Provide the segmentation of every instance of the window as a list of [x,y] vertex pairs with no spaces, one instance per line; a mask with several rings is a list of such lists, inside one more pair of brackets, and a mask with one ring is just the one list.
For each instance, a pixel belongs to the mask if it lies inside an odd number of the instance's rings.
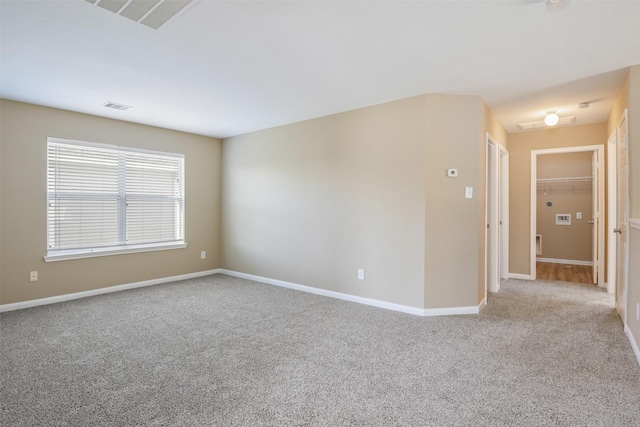
[[184,238],[184,155],[158,152],[116,146],[48,138],[47,163],[47,236],[48,243],[47,261],[120,253],[185,247]]

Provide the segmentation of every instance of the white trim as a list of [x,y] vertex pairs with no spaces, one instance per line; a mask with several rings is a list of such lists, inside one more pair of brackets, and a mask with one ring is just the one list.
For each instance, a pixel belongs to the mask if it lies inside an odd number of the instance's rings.
[[500,244],[502,252],[500,255],[501,271],[500,278],[508,278],[509,258],[509,226],[510,222],[509,203],[509,164],[510,160],[509,153],[502,145],[500,148],[500,160],[501,168],[500,172],[501,180],[501,188],[500,193],[501,201],[501,207],[500,211],[501,219],[501,229],[502,240]]
[[535,280],[535,276],[528,275],[524,274],[514,273],[509,273],[509,278],[511,279],[530,280]]
[[[625,184],[625,194],[617,198],[618,207],[624,200],[624,213],[617,208],[617,215],[623,217],[622,222],[618,222],[618,218],[616,218],[617,226],[624,229],[629,226],[630,200],[630,187],[631,183],[629,173],[630,174],[628,161],[629,157],[629,140],[628,109],[625,109],[616,127],[616,153],[619,153],[621,144],[625,151],[627,156],[627,163],[623,173],[624,173],[623,179]],[[628,313],[627,307],[628,295],[629,253],[629,233],[627,232],[616,239],[617,261],[618,264],[616,268],[621,267],[623,270],[622,278],[617,275],[616,292],[616,308],[622,320],[624,325],[627,325]],[[619,156],[617,156],[617,169],[619,175],[620,173]],[[620,130],[624,125],[624,139],[622,139]],[[619,192],[620,180],[617,178],[617,192]],[[617,244],[622,241],[622,248]],[[621,253],[617,249],[621,249]]]
[[437,308],[433,309],[424,309],[421,315],[425,317],[429,317],[447,315],[464,315],[479,314],[480,310],[480,306],[468,306],[464,307]]
[[628,338],[639,365],[640,365],[640,349],[637,343],[636,342],[634,337],[628,325],[625,325],[624,330]]
[[607,292],[615,295],[616,290],[617,258],[617,242],[616,233],[612,230],[616,229],[617,217],[617,132],[615,129],[609,137],[607,143],[607,217],[607,229],[606,236],[608,244],[607,253]]
[[129,247],[102,248],[78,251],[62,251],[44,256],[45,262],[52,262],[88,258],[134,253],[166,250],[181,249],[188,247],[188,243],[175,243],[173,244],[149,244],[133,245]]
[[538,257],[536,259],[537,262],[546,262],[551,263],[566,264],[575,265],[592,266],[594,262],[590,261],[574,260],[560,259],[546,258]]
[[480,310],[479,306],[456,307],[446,308],[424,309],[367,298],[339,292],[273,279],[258,276],[225,269],[220,269],[220,273],[235,277],[286,288],[318,295],[376,307],[420,316],[433,316],[448,315],[471,314],[478,314]]
[[628,221],[629,225],[631,228],[640,229],[640,218],[629,218]]
[[[604,156],[605,145],[597,145],[566,147],[547,149],[530,150],[531,161],[530,172],[530,248],[530,276],[534,281],[536,277],[536,251],[537,217],[537,158],[539,155],[552,154],[558,154],[580,152],[596,152],[598,160],[598,206],[600,206],[600,212],[597,224],[598,241],[604,241],[605,236],[604,223],[604,162],[605,154]],[[599,255],[598,283],[605,283],[604,270],[604,244],[600,244],[598,248]]]
[[209,270],[175,276],[161,278],[138,282],[113,286],[91,290],[39,299],[31,300],[20,302],[0,305],[0,313],[10,311],[73,300],[93,296],[154,285],[188,279],[206,276],[219,273],[220,269]]

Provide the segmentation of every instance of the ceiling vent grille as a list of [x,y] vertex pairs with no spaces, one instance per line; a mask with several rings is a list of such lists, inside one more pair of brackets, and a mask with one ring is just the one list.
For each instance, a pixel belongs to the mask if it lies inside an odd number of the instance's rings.
[[[535,129],[548,128],[544,121],[537,121],[535,122],[521,123],[517,125],[519,129],[524,130],[531,130]],[[569,116],[560,118],[558,124],[552,127],[571,125],[576,122],[576,116]]]
[[83,0],[101,8],[132,20],[153,29],[158,29],[164,25],[176,19],[180,14],[185,12],[189,8],[196,4],[200,0]]
[[102,104],[105,107],[114,109],[122,111],[126,111],[134,107],[126,105],[108,101]]

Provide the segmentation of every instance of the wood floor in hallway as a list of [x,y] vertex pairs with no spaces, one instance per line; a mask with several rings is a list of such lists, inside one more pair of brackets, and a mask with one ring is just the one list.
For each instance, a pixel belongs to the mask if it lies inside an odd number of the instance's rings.
[[587,285],[593,285],[593,279],[592,266],[577,265],[543,262],[536,262],[536,279],[539,280],[562,281],[582,284]]

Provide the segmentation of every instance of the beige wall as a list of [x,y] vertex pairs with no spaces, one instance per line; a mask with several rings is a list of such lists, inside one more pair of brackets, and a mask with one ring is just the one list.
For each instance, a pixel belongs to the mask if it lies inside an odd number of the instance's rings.
[[[490,129],[493,135],[507,135],[479,97],[425,95],[235,137],[223,141],[140,125],[3,100],[2,105],[2,304],[223,267],[238,271],[419,308],[474,307],[484,298],[484,220],[485,132]],[[125,145],[151,149],[186,153],[187,249],[46,263],[42,259],[46,249],[45,172],[46,136]],[[30,284],[27,272],[38,269],[41,280]],[[24,181],[29,193],[41,196],[23,197],[24,189],[9,184]],[[446,178],[446,168],[459,168],[459,178]],[[465,186],[474,187],[474,199],[464,199]],[[357,280],[357,268],[366,269],[366,281]],[[200,250],[208,251],[208,260],[199,260]]]
[[[414,307],[423,307],[423,299],[425,156],[425,97],[412,98],[225,139],[223,150],[223,235],[224,267],[236,271]],[[366,269],[365,281],[357,280],[357,268]]]
[[[1,134],[1,220],[0,227],[1,243],[0,303],[5,304],[190,273],[220,268],[219,233],[220,215],[221,141],[211,138],[16,102],[0,100]],[[52,137],[112,144],[185,154],[185,229],[187,248],[173,250],[141,253],[45,263],[43,257],[46,251],[46,137]],[[29,282],[29,273],[32,269],[39,271],[39,281]],[[207,259],[200,260],[201,250],[207,251]]]
[[[425,235],[425,307],[434,308],[477,305],[484,297],[484,194],[485,107],[479,97],[466,96],[426,95],[427,108],[425,121],[427,125]],[[458,178],[450,178],[445,175],[448,168],[459,169]],[[474,187],[474,195],[471,200],[464,197],[466,186]]]
[[485,105],[484,107],[484,111],[485,127],[484,131],[489,133],[497,143],[498,143],[506,149],[508,149],[508,136],[506,131],[502,125],[497,119],[491,110]]
[[[485,107],[479,97],[425,95],[226,139],[223,143],[223,264],[226,269],[419,308],[477,306],[479,281],[483,274],[478,268],[481,251],[479,214],[485,214],[483,198]],[[459,168],[459,178],[446,178],[446,168]],[[464,199],[464,186],[474,186],[474,199]],[[357,280],[357,268],[366,269],[366,281]]]
[[545,129],[541,130],[509,134],[508,139],[510,159],[510,251],[510,265],[509,272],[515,274],[530,275],[530,245],[531,163],[531,150],[607,144],[607,123],[601,123],[593,124]]
[[[592,261],[592,231],[593,227],[589,222],[592,218],[592,182],[546,182],[537,184],[537,229],[536,233],[542,236],[542,253],[540,257],[546,258],[585,261]],[[537,156],[537,179],[554,178],[581,177],[591,176],[592,160],[592,152],[579,152],[575,153],[554,154]],[[556,225],[556,214],[571,214],[571,225]],[[576,212],[581,212],[582,218],[577,218]],[[549,201],[552,206],[546,206]]]

